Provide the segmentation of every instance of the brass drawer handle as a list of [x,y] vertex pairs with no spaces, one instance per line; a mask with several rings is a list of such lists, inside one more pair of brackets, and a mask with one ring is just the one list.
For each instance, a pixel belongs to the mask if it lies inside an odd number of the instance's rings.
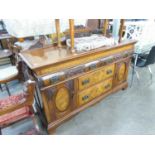
[[83,97],[82,98],[83,101],[88,99],[89,97],[90,96],[86,95]]
[[129,56],[128,52],[127,54],[126,52],[123,56],[124,58]]
[[105,87],[105,89],[108,89],[110,86],[110,84],[107,84]]
[[112,70],[106,70],[108,71],[105,73],[110,74],[112,73]]
[[52,83],[58,82],[60,79],[60,77],[56,76],[54,77],[52,77],[51,80]]
[[83,81],[82,80],[82,85],[88,84],[90,81],[91,80],[87,79]]
[[92,65],[88,68],[92,69],[96,69],[97,68],[97,64],[93,64],[95,65]]

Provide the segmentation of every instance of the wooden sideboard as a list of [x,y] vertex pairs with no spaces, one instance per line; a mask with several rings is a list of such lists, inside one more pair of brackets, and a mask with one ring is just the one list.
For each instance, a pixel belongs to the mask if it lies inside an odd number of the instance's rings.
[[131,57],[134,51],[134,47],[135,41],[126,41],[110,47],[105,47],[90,51],[78,53],[73,53],[68,50],[64,47],[59,48],[57,47],[50,47],[28,51],[20,53],[20,56],[26,65],[28,70],[28,74],[37,81],[38,94],[41,96],[39,100],[42,104],[40,107],[45,115],[47,123],[47,128],[49,133],[53,133],[57,126],[58,126],[62,123],[81,111],[95,104],[107,96],[119,90],[127,88],[127,79],[129,66]]

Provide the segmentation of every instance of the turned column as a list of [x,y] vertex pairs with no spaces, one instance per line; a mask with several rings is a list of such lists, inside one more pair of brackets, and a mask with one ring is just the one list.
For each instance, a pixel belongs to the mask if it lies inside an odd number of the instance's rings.
[[74,47],[74,20],[73,19],[69,19],[70,35],[70,41],[71,51],[74,53],[75,52]]
[[123,41],[122,40],[123,32],[124,27],[125,19],[121,19],[120,23],[119,36],[119,42]]
[[103,30],[103,35],[106,36],[107,36],[107,32],[108,26],[109,22],[108,24],[108,19],[104,19]]
[[57,41],[58,47],[61,47],[61,41],[60,28],[60,20],[59,19],[55,19],[56,32],[57,36]]

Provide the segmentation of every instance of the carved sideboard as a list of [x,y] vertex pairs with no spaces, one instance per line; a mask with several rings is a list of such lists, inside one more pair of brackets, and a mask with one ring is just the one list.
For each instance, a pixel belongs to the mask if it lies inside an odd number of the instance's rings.
[[131,58],[134,51],[134,47],[135,41],[130,41],[126,42],[123,42],[117,45],[109,47],[105,47],[90,51],[79,53],[71,53],[68,49],[64,48],[49,47],[41,49],[37,49],[20,53],[22,59],[26,65],[29,71],[29,75],[35,79],[37,83],[38,88],[37,93],[42,97],[38,97],[42,105],[40,107],[45,115],[47,123],[47,128],[49,133],[53,133],[54,130],[62,123],[81,111],[95,104],[107,96],[119,90],[127,88],[127,83],[128,71]]

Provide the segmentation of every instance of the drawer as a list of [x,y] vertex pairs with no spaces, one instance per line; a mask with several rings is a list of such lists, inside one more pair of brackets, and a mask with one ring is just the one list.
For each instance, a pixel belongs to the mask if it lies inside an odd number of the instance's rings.
[[101,81],[109,77],[113,76],[114,72],[114,67],[115,65],[113,64],[111,65],[107,65],[109,66],[104,67],[99,70],[92,72],[78,78],[78,89],[81,90],[82,90],[88,87]]
[[112,78],[105,80],[106,81],[100,83],[85,90],[80,92],[77,96],[78,105],[80,106],[92,100],[101,95],[105,92],[111,89],[112,88],[112,84],[113,78]]

